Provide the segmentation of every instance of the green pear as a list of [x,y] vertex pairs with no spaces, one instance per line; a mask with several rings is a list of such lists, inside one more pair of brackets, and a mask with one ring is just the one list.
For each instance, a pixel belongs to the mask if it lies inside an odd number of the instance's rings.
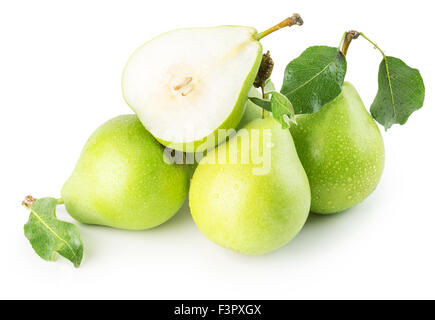
[[306,221],[310,207],[310,190],[307,177],[296,152],[289,130],[283,130],[275,119],[270,117],[255,120],[242,129],[228,141],[207,154],[202,160],[194,173],[189,193],[189,203],[193,219],[203,234],[212,241],[224,247],[240,253],[253,255],[264,254],[282,247],[296,236]]
[[324,106],[316,113],[297,116],[297,125],[291,126],[291,131],[298,154],[307,174],[311,189],[311,210],[316,213],[327,214],[341,212],[358,204],[371,194],[379,183],[384,167],[385,156],[383,140],[379,129],[371,116],[367,111],[360,97],[354,87],[349,83],[344,83],[341,94],[334,100]]
[[256,77],[262,58],[262,47],[259,40],[265,36],[283,27],[303,23],[299,15],[294,15],[272,28],[260,33],[252,27],[238,26],[223,26],[207,28],[191,28],[174,30],[163,34],[144,44],[134,52],[126,64],[122,78],[122,88],[124,99],[152,135],[164,145],[177,150],[188,152],[202,151],[212,148],[227,138],[218,134],[219,129],[227,130],[236,128],[242,117],[247,99],[247,95]]
[[164,156],[164,149],[142,125],[135,115],[123,115],[110,120],[97,129],[88,140],[82,152],[75,169],[62,188],[62,196],[67,210],[73,218],[83,223],[101,225],[124,229],[137,230],[147,229],[160,225],[169,219],[179,210],[186,198],[188,190],[189,176],[188,168],[182,165],[168,164]]

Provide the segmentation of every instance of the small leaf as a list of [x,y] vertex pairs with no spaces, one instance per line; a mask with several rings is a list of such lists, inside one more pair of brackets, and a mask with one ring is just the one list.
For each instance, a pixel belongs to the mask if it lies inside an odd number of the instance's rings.
[[24,225],[24,232],[26,237],[30,242],[33,248],[40,257],[49,261],[53,260],[56,252],[69,260],[77,267],[80,265],[83,255],[83,246],[78,228],[73,224],[61,221],[56,218],[55,210],[59,200],[52,198],[42,198],[37,200],[32,206],[27,207],[31,212],[28,222]]
[[270,91],[267,93],[271,95],[271,100],[252,97],[249,97],[250,101],[267,111],[272,112],[273,117],[281,123],[283,129],[290,127],[290,122],[296,123],[296,119],[294,109],[292,104],[286,96],[276,91]]
[[266,110],[271,112],[272,111],[271,102],[270,100],[253,97],[249,97],[249,100],[258,106]]
[[273,117],[281,123],[283,129],[291,127],[289,123],[291,121],[294,123],[296,123],[295,113],[292,104],[287,97],[280,93],[275,91],[270,93],[272,94],[271,101],[271,106]]
[[378,92],[370,109],[371,113],[375,120],[384,126],[387,131],[393,124],[405,124],[412,113],[423,106],[425,95],[425,87],[419,71],[408,66],[401,59],[389,56],[384,58],[380,64],[378,76]]
[[297,58],[289,63],[286,68],[281,93],[285,95],[293,104],[296,114],[311,113],[318,111],[321,107],[335,98],[340,94],[346,72],[347,66],[345,57],[338,48],[323,46],[314,46],[308,48]]
[[271,79],[269,79],[271,78],[267,79],[265,83],[264,90],[265,94],[268,94],[272,92],[272,91],[276,91],[275,87]]

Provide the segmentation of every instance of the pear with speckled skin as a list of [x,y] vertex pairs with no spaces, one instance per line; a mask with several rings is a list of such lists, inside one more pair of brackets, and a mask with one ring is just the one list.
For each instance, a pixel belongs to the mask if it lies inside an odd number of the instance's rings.
[[273,117],[252,121],[228,141],[207,154],[202,160],[194,173],[189,193],[189,203],[193,219],[198,227],[207,238],[224,247],[243,254],[256,255],[268,253],[282,247],[296,236],[303,226],[308,216],[310,207],[310,189],[307,177],[301,164],[289,131],[284,129]]
[[165,160],[164,149],[144,127],[135,115],[123,115],[110,120],[98,128],[89,139],[82,152],[74,171],[62,188],[62,196],[67,210],[73,218],[83,223],[108,226],[116,228],[134,230],[141,230],[155,227],[170,219],[179,209],[186,199],[190,177],[189,168],[183,165],[168,164],[170,159]]
[[291,131],[298,154],[307,174],[311,189],[311,211],[321,214],[328,214],[340,212],[350,208],[361,202],[373,192],[379,183],[383,171],[385,158],[384,145],[380,131],[373,119],[367,111],[355,88],[349,83],[344,83],[341,94],[334,100],[326,105],[320,110],[313,114],[301,115],[297,117],[297,125],[291,126]]

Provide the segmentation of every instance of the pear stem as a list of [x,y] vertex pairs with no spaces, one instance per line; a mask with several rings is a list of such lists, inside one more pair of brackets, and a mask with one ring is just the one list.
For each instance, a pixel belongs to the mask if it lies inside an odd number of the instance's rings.
[[[264,86],[265,86],[264,81],[261,86],[262,98],[265,99],[266,97],[266,96],[264,88]],[[266,111],[263,107],[262,112],[262,119],[264,119],[266,114]]]
[[363,35],[359,32],[354,30],[350,30],[352,31],[345,32],[342,39],[340,44],[341,50],[341,51],[345,57],[346,56],[351,42],[352,42],[352,40],[356,39],[361,35]]
[[36,201],[37,199],[30,195],[27,195],[24,199],[21,204],[25,207],[27,208],[31,208]]
[[262,32],[256,34],[255,37],[256,40],[259,40],[272,33],[276,31],[285,27],[290,27],[294,25],[302,26],[304,22],[299,14],[296,13],[289,17],[278,24]]
[[[38,199],[33,197],[34,196],[28,195],[24,198],[24,199],[21,204],[28,209],[32,207],[33,205]],[[60,205],[64,204],[64,200],[62,198],[58,198],[60,199],[57,199],[57,204]]]

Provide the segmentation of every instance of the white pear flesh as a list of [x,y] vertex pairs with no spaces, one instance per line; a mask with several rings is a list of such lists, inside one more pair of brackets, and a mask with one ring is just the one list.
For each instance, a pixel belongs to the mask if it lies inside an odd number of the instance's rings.
[[[132,108],[148,131],[163,144],[171,148],[184,151],[200,151],[214,146],[221,141],[216,138],[218,129],[235,129],[243,114],[248,92],[256,76],[262,57],[262,47],[255,37],[257,32],[254,28],[237,26],[220,26],[222,27],[180,29],[163,34],[146,43],[135,51],[128,61],[123,73],[122,88],[125,101]],[[206,143],[208,137],[212,145]]]

